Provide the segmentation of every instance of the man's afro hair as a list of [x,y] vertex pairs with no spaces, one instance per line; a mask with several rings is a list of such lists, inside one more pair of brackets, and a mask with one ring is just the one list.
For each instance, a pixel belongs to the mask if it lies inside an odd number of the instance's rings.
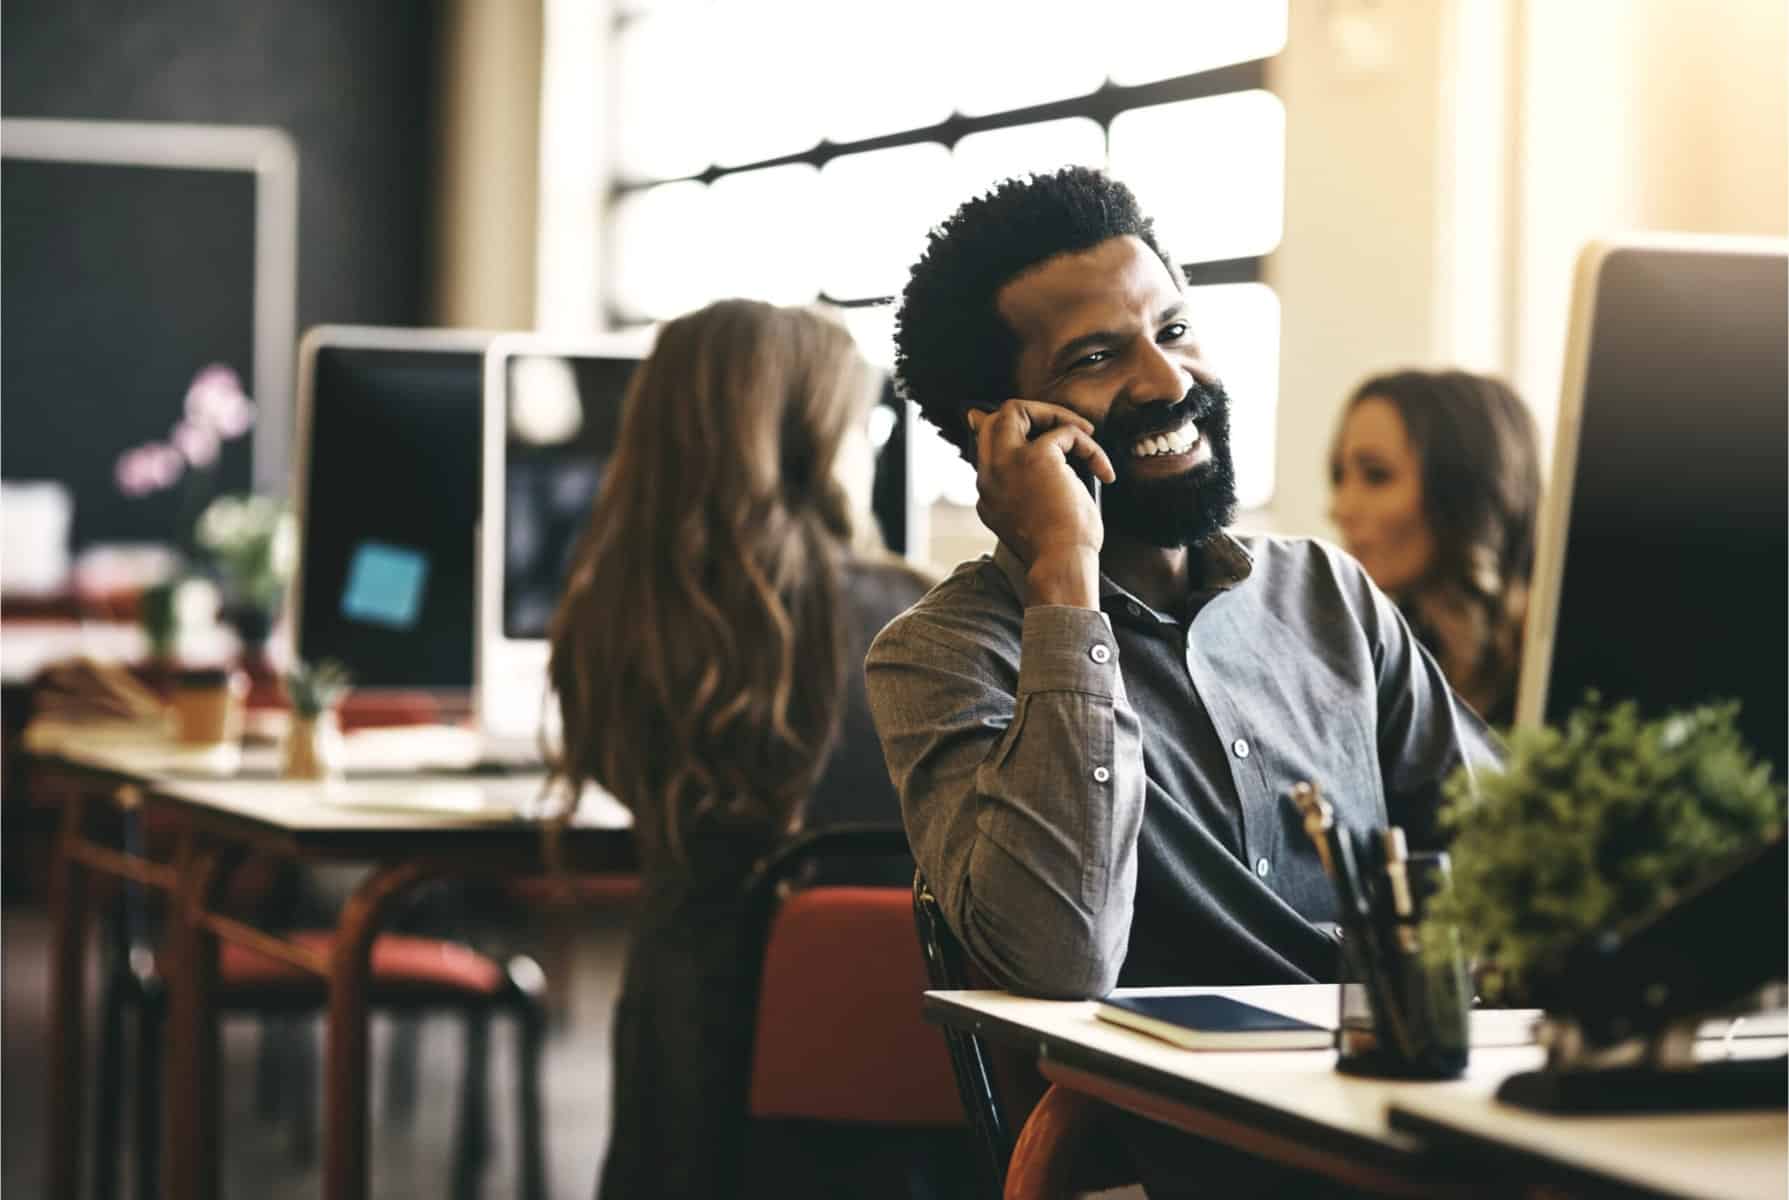
[[1052,173],[1005,180],[983,195],[968,200],[929,234],[927,247],[911,270],[896,316],[895,373],[904,395],[968,457],[973,445],[962,415],[972,403],[999,403],[1013,395],[1018,339],[996,310],[996,295],[1012,279],[1055,256],[1087,250],[1115,237],[1136,236],[1158,256],[1176,281],[1182,277],[1154,236],[1152,221],[1142,215],[1131,189],[1100,171],[1074,165]]

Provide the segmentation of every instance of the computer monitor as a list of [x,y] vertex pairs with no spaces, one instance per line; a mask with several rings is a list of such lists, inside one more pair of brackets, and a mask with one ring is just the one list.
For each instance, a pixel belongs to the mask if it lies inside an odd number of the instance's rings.
[[1579,256],[1552,474],[1543,508],[1518,698],[1517,724],[1557,723],[1594,688],[1609,702],[1633,699],[1650,715],[1716,699],[1741,701],[1740,730],[1758,753],[1784,771],[1789,614],[1789,502],[1789,242],[1771,239],[1636,237],[1591,243]]
[[5,429],[0,474],[10,480],[55,479],[75,497],[71,540],[76,548],[100,542],[166,541],[192,519],[180,487],[137,498],[123,495],[113,477],[119,454],[147,442],[165,442],[182,415],[186,389],[200,369],[219,363],[234,369],[260,410],[252,436],[223,443],[213,488],[283,494],[289,455],[296,323],[297,159],[291,140],[277,128],[8,118],[0,123],[4,287],[0,289],[0,383]]
[[[493,340],[485,357],[484,518],[480,539],[477,724],[492,746],[508,744],[519,753],[553,727],[556,712],[546,699],[547,632],[580,534],[586,525],[614,443],[631,374],[650,349],[650,332],[569,338],[532,334],[505,334]],[[924,513],[916,512],[910,480],[912,410],[886,381],[868,418],[867,442],[874,457],[874,476],[863,502],[871,506],[887,546],[898,554],[923,541]]]
[[514,741],[520,749],[537,740],[544,720],[551,729],[553,714],[546,702],[547,632],[579,536],[585,527],[616,440],[628,384],[651,342],[649,334],[567,337],[536,334],[505,334],[493,340],[483,361],[484,451],[482,479],[484,518],[480,533],[476,719],[481,733],[495,744]]
[[296,651],[305,661],[336,659],[348,666],[358,692],[418,692],[436,695],[446,716],[462,715],[470,705],[474,678],[476,533],[479,516],[483,354],[493,335],[474,331],[327,326],[310,329],[300,347],[299,431],[294,500],[300,527],[299,567],[292,591]]

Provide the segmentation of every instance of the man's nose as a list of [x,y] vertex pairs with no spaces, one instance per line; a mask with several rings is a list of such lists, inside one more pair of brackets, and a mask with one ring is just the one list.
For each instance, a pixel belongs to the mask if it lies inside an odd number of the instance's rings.
[[1131,407],[1143,407],[1158,403],[1177,403],[1185,396],[1195,378],[1190,369],[1174,359],[1152,340],[1144,340],[1137,360],[1137,364],[1126,392]]

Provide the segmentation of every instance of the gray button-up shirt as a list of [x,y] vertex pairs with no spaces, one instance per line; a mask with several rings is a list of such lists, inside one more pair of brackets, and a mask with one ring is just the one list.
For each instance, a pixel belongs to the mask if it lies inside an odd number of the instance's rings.
[[1315,783],[1354,831],[1402,824],[1414,845],[1433,844],[1440,785],[1460,764],[1494,762],[1498,754],[1487,728],[1454,694],[1395,608],[1352,559],[1329,545],[1305,539],[1220,537],[1206,549],[1186,622],[1159,613],[1103,577],[1100,610],[1023,605],[1024,567],[1007,549],[962,567],[881,632],[866,661],[869,697],[916,859],[972,957],[999,983],[1026,994],[1100,996],[1116,985],[1285,983],[1335,978],[1338,934],[1335,895],[1285,795],[1301,779]]

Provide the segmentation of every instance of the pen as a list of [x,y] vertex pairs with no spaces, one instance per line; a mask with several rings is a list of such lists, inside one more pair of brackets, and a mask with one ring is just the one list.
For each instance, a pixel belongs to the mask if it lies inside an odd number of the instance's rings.
[[1416,933],[1413,924],[1415,915],[1407,870],[1408,852],[1406,837],[1401,827],[1391,826],[1381,834],[1385,871],[1389,884],[1393,907],[1395,936],[1400,949],[1408,955],[1418,949]]
[[1314,842],[1325,871],[1336,887],[1346,939],[1362,966],[1374,1011],[1383,1015],[1400,1055],[1409,1059],[1412,1051],[1388,968],[1389,959],[1380,942],[1373,918],[1370,900],[1364,887],[1365,877],[1359,869],[1352,837],[1336,820],[1333,807],[1308,781],[1301,781],[1292,787],[1289,799],[1300,811],[1306,833]]

